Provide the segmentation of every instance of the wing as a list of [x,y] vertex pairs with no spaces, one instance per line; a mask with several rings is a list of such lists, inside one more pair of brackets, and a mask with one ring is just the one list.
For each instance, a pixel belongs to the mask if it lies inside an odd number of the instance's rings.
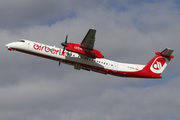
[[89,29],[89,30],[85,37],[81,43],[80,45],[83,49],[84,48],[92,50],[94,46],[95,39],[96,29],[91,29],[93,28]]

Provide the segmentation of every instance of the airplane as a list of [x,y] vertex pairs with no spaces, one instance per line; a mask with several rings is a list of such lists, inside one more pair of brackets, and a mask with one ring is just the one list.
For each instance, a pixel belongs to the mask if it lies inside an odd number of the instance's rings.
[[79,70],[83,70],[92,71],[100,73],[107,75],[108,74],[121,77],[142,78],[162,78],[161,74],[164,70],[171,59],[175,57],[172,54],[174,50],[170,48],[167,48],[161,52],[155,52],[156,56],[145,65],[135,64],[133,64],[116,62],[111,60],[105,59],[101,52],[95,49],[94,48],[96,29],[92,28],[91,28],[86,35],[80,44],[71,43],[67,43],[68,35],[66,35],[65,42],[60,43],[64,48],[62,49],[55,46],[51,46],[44,44],[24,39],[18,40],[20,41],[10,43],[5,45],[10,51],[17,51],[49,59],[54,60],[59,62],[59,67],[61,63],[62,63],[74,66],[74,69]]

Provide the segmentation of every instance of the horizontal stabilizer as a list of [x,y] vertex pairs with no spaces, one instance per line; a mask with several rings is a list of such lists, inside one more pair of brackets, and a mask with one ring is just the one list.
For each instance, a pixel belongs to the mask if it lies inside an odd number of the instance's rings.
[[175,57],[172,55],[170,54],[172,54],[174,50],[170,48],[167,48],[161,52],[156,52],[157,55],[162,55],[160,56],[173,58]]
[[162,57],[163,56],[167,56],[168,57],[172,55],[170,54],[172,54],[174,50],[173,50],[170,48],[166,48],[165,50],[161,52]]

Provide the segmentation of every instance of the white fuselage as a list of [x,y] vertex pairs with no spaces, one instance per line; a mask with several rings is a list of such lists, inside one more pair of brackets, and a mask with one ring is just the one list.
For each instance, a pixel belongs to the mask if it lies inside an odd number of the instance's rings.
[[81,54],[66,50],[63,55],[63,49],[55,47],[56,46],[51,46],[35,42],[27,40],[22,39],[21,41],[15,42],[10,43],[6,45],[6,47],[11,48],[18,51],[34,55],[50,59],[58,61],[66,64],[73,65],[75,69],[81,70],[80,69],[90,70],[106,74],[110,74],[119,76],[123,76],[126,77],[126,74],[134,72],[137,72],[143,69],[145,65],[131,64],[121,63],[106,59],[102,58],[92,58]]

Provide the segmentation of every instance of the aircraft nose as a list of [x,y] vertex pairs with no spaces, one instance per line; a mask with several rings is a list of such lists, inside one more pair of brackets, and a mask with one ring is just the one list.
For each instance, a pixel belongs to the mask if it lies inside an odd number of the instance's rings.
[[9,43],[5,45],[7,48],[12,47],[13,43]]
[[5,45],[7,47],[5,48],[9,48],[7,49],[11,51],[12,49],[13,51],[12,46],[13,48],[13,43],[10,43]]
[[6,46],[7,49],[9,45],[9,44],[4,45]]

